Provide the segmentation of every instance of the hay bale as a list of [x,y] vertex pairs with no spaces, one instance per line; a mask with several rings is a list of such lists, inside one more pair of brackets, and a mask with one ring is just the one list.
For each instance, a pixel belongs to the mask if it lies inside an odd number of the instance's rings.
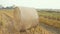
[[[15,15],[16,17],[15,18],[17,18],[16,20],[18,20],[17,22],[17,24],[20,24],[17,26],[17,30],[19,28],[20,30],[27,29],[31,27],[35,27],[39,22],[38,22],[38,15],[37,15],[37,11],[34,8],[20,7],[20,8],[18,8],[16,7],[16,9],[15,10],[17,10],[17,12],[15,12]],[[20,14],[18,15],[18,18],[16,14]],[[18,9],[20,10],[18,11]],[[19,21],[19,20],[21,20]]]

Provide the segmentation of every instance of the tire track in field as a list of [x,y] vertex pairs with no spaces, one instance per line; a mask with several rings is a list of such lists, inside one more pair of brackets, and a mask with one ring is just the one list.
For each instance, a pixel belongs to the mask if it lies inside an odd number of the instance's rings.
[[56,27],[49,26],[43,23],[40,23],[40,26],[49,31],[51,31],[51,32],[56,34],[60,34],[60,29],[54,28]]

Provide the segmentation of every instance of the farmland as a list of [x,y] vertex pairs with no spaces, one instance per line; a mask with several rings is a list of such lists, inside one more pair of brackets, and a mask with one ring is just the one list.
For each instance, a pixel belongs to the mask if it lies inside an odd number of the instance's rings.
[[38,11],[40,23],[44,23],[53,27],[60,28],[60,12],[52,11]]
[[[0,19],[0,34],[60,34],[60,16],[59,15],[60,15],[60,13],[59,12],[56,12],[54,11],[54,12],[51,12],[51,11],[37,11],[39,16],[39,25],[36,26],[36,27],[33,27],[29,29],[26,32],[19,32],[19,31],[17,31],[14,27],[16,27],[17,28],[15,24],[14,26],[8,26],[13,23],[10,23],[10,21],[7,20],[7,17],[5,16],[4,17],[1,17],[2,16],[1,14],[3,13],[4,14],[4,13],[10,17],[14,20],[14,17],[13,18],[14,14],[13,13],[14,12],[14,9],[6,9],[6,10],[4,9],[3,10],[0,10],[0,18],[2,18],[3,20]],[[6,18],[6,20],[4,19],[3,18]],[[1,22],[1,21],[3,21]],[[6,11],[6,12],[5,12]],[[9,19],[10,20],[10,19]],[[14,22],[15,23],[15,22]],[[7,25],[6,24],[7,24]]]

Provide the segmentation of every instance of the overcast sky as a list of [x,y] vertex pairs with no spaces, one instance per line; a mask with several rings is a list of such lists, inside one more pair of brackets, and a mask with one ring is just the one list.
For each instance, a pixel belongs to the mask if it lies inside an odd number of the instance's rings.
[[4,5],[5,6],[10,6],[14,4],[18,6],[30,7],[43,9],[60,9],[60,0],[0,0],[0,4]]

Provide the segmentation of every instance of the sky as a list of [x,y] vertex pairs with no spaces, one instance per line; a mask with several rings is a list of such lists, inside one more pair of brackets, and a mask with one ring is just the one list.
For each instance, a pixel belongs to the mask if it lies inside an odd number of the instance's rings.
[[4,7],[9,6],[15,5],[18,6],[29,7],[41,9],[60,9],[60,0],[0,0],[0,5],[3,5]]

